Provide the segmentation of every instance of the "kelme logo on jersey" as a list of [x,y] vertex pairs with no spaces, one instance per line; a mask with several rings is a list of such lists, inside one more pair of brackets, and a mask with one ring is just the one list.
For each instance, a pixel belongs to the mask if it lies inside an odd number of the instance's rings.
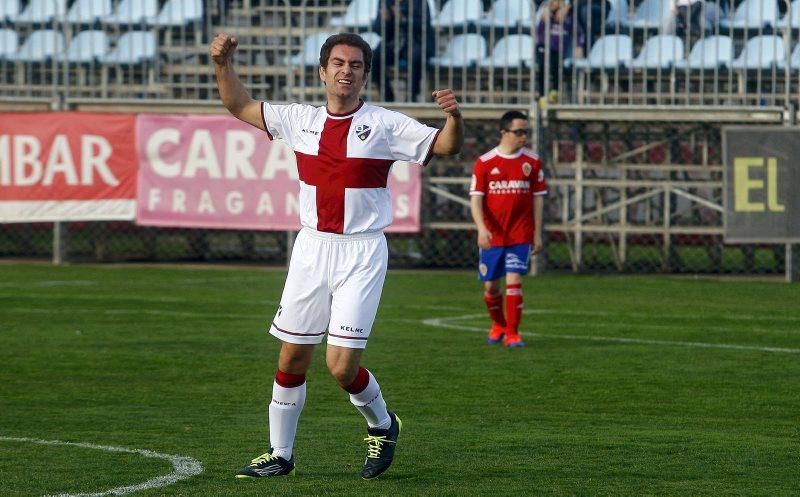
[[356,135],[363,141],[367,139],[371,132],[371,128],[367,125],[359,125],[355,128]]
[[533,166],[527,162],[525,162],[522,166],[522,170],[525,176],[529,176],[533,168]]

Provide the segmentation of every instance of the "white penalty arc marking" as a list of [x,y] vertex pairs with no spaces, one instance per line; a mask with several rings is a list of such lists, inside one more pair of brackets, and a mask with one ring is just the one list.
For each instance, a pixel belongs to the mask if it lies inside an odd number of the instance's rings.
[[88,443],[67,442],[56,440],[45,440],[30,438],[0,436],[0,441],[22,442],[46,445],[59,445],[76,447],[109,452],[117,452],[138,454],[144,457],[168,460],[173,465],[173,471],[166,475],[156,477],[139,484],[113,488],[105,491],[93,493],[61,494],[45,497],[102,497],[110,495],[126,495],[139,491],[160,488],[202,473],[204,469],[200,462],[188,456],[165,454],[143,449],[133,449],[121,447],[105,446]]
[[[558,335],[526,332],[525,335],[546,338],[556,339],[579,340],[657,345],[677,346],[695,348],[709,348],[758,351],[777,353],[800,354],[800,349],[790,348],[754,346],[748,345],[677,341],[620,337],[610,337],[586,335]],[[451,322],[485,317],[485,313],[440,318],[432,318],[423,320],[423,324],[438,328],[443,328],[474,332],[486,333],[488,328],[468,326]]]

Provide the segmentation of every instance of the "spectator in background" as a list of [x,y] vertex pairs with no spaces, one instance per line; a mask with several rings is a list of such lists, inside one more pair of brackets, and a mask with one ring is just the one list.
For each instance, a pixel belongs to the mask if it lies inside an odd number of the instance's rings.
[[[515,348],[524,346],[518,329],[523,309],[522,275],[527,274],[531,254],[537,254],[543,247],[542,231],[543,197],[548,193],[540,159],[535,153],[525,147],[531,132],[527,117],[519,111],[509,111],[502,116],[500,122],[500,140],[497,146],[477,159],[474,165],[470,191],[471,215],[478,229],[479,263],[479,279],[484,282],[484,298],[492,323],[487,340],[489,344],[503,343],[506,347]],[[499,281],[504,277],[506,285],[505,307]]]
[[373,23],[372,30],[380,35],[382,40],[379,46],[375,48],[371,76],[372,81],[378,86],[384,101],[391,102],[396,98],[391,83],[394,78],[390,69],[395,65],[400,71],[400,80],[410,81],[408,100],[415,101],[420,97],[422,70],[427,60],[435,54],[434,34],[431,22],[431,14],[426,0],[381,0],[379,14]]
[[557,91],[559,78],[562,74],[563,61],[572,58],[582,58],[585,39],[583,28],[579,24],[575,24],[571,5],[561,0],[549,0],[536,27],[536,66],[537,90],[540,97],[540,105],[545,103],[544,99],[546,90],[550,90],[545,100],[555,104],[558,96]]
[[586,36],[587,45],[586,50],[603,34],[604,24],[610,19],[611,9],[611,3],[607,0],[577,0],[577,19]]
[[676,0],[676,9],[677,13],[676,17],[677,27],[679,32],[687,33],[692,38],[699,38],[704,30],[703,13],[704,8],[702,0]]

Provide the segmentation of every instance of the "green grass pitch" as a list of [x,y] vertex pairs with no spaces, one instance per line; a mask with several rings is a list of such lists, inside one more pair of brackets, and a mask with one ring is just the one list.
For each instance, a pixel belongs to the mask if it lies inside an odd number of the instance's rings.
[[[666,277],[549,275],[526,279],[522,333],[529,346],[514,351],[484,344],[488,320],[475,274],[464,272],[390,272],[375,327],[362,363],[377,376],[389,404],[405,422],[392,469],[376,481],[362,481],[358,473],[365,454],[365,422],[327,373],[320,346],[308,379],[308,395],[295,446],[298,477],[264,481],[236,481],[233,471],[267,449],[266,406],[275,370],[278,341],[264,332],[277,307],[285,272],[261,268],[0,265],[0,496],[99,495],[116,488],[135,496],[280,496],[721,495],[800,495],[800,286],[774,282],[697,280]],[[162,487],[158,478],[175,473],[171,461],[152,454],[182,456],[202,463],[203,472]]]

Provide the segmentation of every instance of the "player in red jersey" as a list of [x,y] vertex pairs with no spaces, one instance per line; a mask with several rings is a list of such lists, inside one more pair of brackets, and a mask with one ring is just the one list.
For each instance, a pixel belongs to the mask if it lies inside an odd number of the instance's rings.
[[360,475],[367,480],[382,474],[392,462],[401,425],[400,419],[388,409],[377,379],[359,363],[374,322],[386,272],[388,251],[383,229],[393,220],[387,182],[392,162],[399,160],[425,165],[433,154],[451,155],[458,152],[463,142],[463,122],[455,94],[449,89],[433,91],[432,95],[447,121],[441,130],[426,126],[405,115],[365,103],[359,96],[369,77],[372,54],[370,46],[357,34],[345,33],[330,36],[320,50],[319,76],[326,89],[327,105],[318,107],[302,104],[279,105],[252,100],[233,69],[233,55],[238,44],[234,37],[220,33],[209,48],[223,105],[236,117],[266,132],[269,139],[284,139],[296,153],[300,186],[300,220],[302,227],[295,241],[282,297],[269,331],[282,341],[269,409],[270,449],[236,472],[236,478],[260,478],[295,474],[293,447],[298,421],[306,399],[306,374],[312,362],[314,347],[327,338],[326,363],[331,374],[349,396],[351,402],[367,421],[367,455]]
[[[487,339],[488,344],[502,343],[509,347],[525,346],[518,331],[523,306],[522,275],[527,273],[531,256],[542,249],[542,228],[543,197],[548,192],[539,156],[525,148],[530,132],[527,116],[517,111],[508,111],[500,119],[500,142],[495,148],[478,158],[474,166],[470,190],[471,213],[478,230],[479,262],[479,279],[484,282],[484,300],[493,323]],[[502,276],[506,279],[505,314],[500,284]]]

